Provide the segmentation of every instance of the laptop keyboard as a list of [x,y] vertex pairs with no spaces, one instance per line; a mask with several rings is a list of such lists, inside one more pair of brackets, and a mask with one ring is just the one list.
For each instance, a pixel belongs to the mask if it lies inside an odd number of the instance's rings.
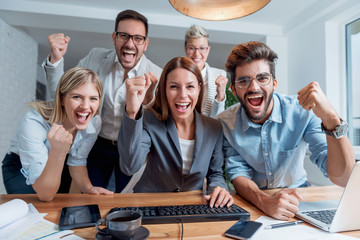
[[331,224],[335,214],[336,210],[337,209],[330,209],[330,210],[312,211],[303,212],[303,214],[307,214],[306,215],[311,217],[317,220],[326,224]]
[[208,204],[202,204],[200,205],[184,205],[162,206],[134,207],[120,207],[112,208],[109,213],[120,210],[134,210],[140,212],[142,215],[142,223],[145,224],[177,223],[181,221],[186,222],[204,222],[234,220],[241,220],[245,221],[250,219],[250,214],[245,210],[238,206],[234,204],[229,208],[226,207],[210,208]]

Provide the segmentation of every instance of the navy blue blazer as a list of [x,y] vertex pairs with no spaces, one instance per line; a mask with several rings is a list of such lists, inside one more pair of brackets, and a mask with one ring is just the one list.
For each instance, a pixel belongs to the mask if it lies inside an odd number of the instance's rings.
[[207,194],[211,193],[216,186],[227,188],[224,176],[224,158],[222,150],[223,136],[222,126],[219,121],[201,114],[195,111],[195,122],[196,126],[195,135],[195,143],[192,164],[188,175],[183,175],[182,170],[183,166],[178,134],[175,124],[171,116],[165,121],[158,120],[151,110],[144,110],[137,121],[128,117],[125,111],[118,138],[118,146],[120,157],[120,167],[123,172],[128,175],[133,175],[143,166],[147,158],[147,164],[142,176],[134,188],[134,192],[167,192],[180,191],[201,190],[203,185],[204,178],[207,178]]

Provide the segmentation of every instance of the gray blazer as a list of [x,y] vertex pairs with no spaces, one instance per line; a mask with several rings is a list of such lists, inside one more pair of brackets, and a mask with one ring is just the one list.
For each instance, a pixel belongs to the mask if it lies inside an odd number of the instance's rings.
[[[104,92],[107,87],[108,82],[106,81],[107,77],[111,72],[117,55],[114,49],[94,48],[93,47],[87,56],[80,60],[77,66],[87,68],[92,70],[98,74],[103,81],[103,85]],[[47,86],[50,98],[53,99],[54,97],[57,85],[61,77],[64,73],[64,60],[62,60],[57,67],[46,66],[46,59],[42,65],[45,71],[47,79]],[[147,59],[145,55],[143,55],[141,61],[137,74],[138,76],[143,75],[148,72],[153,72],[159,79],[161,74],[162,69]],[[103,93],[102,100],[105,98]],[[102,108],[102,104],[100,110],[100,112]]]
[[130,119],[125,112],[119,134],[118,143],[118,147],[120,155],[120,167],[123,172],[128,175],[132,175],[140,169],[147,160],[147,164],[143,174],[139,181],[134,188],[134,192],[167,192],[180,191],[201,190],[205,177],[207,180],[207,192],[211,193],[216,186],[219,186],[227,189],[224,176],[224,159],[222,150],[223,136],[221,123],[216,120],[201,114],[195,111],[195,124],[196,122],[195,142],[192,165],[188,175],[183,175],[182,170],[182,158],[177,130],[174,122],[171,116],[165,121],[158,120],[154,114],[149,110],[144,110],[138,120]]

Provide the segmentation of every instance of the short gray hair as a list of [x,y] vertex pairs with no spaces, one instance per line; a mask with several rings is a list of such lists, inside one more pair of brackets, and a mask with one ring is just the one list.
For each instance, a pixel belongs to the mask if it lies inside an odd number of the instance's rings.
[[206,29],[203,27],[199,25],[193,25],[186,31],[185,38],[185,46],[187,45],[187,41],[191,38],[196,38],[207,37],[205,38],[209,39],[209,35]]

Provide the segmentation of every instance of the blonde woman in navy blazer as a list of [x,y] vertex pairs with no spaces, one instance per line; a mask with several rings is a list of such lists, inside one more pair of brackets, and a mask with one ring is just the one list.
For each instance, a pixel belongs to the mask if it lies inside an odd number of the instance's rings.
[[228,206],[232,205],[233,199],[228,191],[223,172],[224,162],[222,148],[223,136],[221,124],[216,120],[201,114],[203,87],[201,72],[193,61],[187,57],[178,57],[171,60],[165,67],[160,78],[159,85],[154,104],[149,110],[144,110],[141,105],[147,90],[151,84],[150,78],[145,75],[145,79],[142,84],[127,80],[126,85],[127,91],[125,112],[119,134],[118,143],[121,170],[126,174],[131,175],[138,171],[147,161],[146,167],[142,176],[134,188],[134,192],[175,192],[195,190],[201,190],[205,179],[207,183],[207,192],[205,196],[211,207]]

